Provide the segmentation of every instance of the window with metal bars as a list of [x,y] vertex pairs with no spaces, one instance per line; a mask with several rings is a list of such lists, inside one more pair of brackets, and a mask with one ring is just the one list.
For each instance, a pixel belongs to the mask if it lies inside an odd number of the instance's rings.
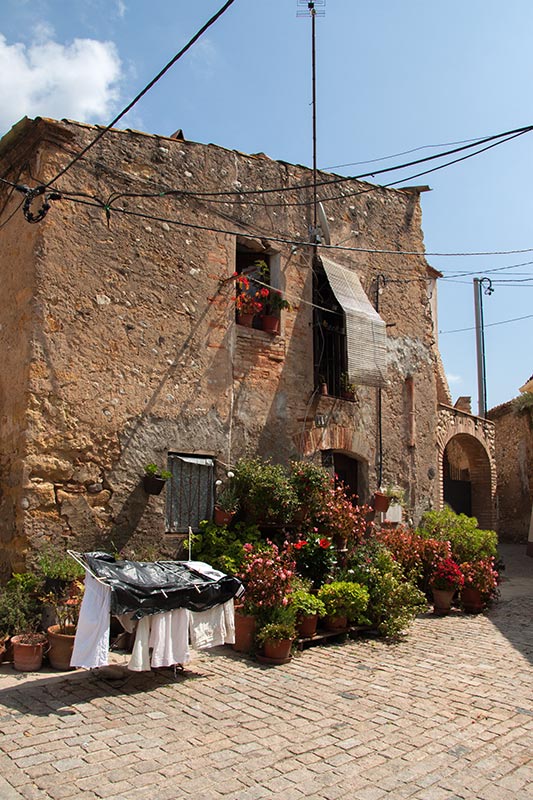
[[319,264],[315,264],[314,275],[313,300],[314,306],[314,358],[315,380],[316,384],[326,383],[328,388],[328,394],[337,397],[341,396],[341,375],[347,371],[347,350],[345,316],[343,311],[334,294],[324,271]]
[[200,520],[212,518],[214,503],[214,458],[207,455],[195,455],[170,452],[168,458],[170,471],[172,476],[169,482],[167,492],[167,531],[173,533],[180,533],[187,532],[190,526],[196,533],[199,529]]

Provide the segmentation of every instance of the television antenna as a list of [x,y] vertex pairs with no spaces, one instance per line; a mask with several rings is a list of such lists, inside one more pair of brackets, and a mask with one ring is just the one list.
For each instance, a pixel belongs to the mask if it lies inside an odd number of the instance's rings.
[[313,227],[311,232],[312,238],[316,244],[320,241],[320,236],[318,226],[318,218],[319,212],[317,194],[317,135],[316,112],[316,18],[325,16],[325,10],[326,0],[297,0],[297,17],[311,17],[312,24],[311,28],[312,42],[312,104],[313,114],[312,129],[313,151]]

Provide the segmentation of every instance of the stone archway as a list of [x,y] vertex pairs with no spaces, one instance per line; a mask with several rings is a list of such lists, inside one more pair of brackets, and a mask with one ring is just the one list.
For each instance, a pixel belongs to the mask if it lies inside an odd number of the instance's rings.
[[440,432],[438,445],[440,492],[441,508],[444,503],[448,503],[457,513],[464,513],[477,518],[480,527],[484,529],[495,529],[495,507],[496,473],[494,454],[494,430],[492,422],[444,407],[440,409]]

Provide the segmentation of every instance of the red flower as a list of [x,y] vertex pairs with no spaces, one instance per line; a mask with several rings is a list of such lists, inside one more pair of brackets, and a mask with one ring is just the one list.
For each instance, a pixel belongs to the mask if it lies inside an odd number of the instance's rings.
[[302,540],[297,542],[293,545],[295,549],[299,550],[301,549],[308,544],[308,542],[304,540]]
[[325,538],[321,538],[318,543],[320,547],[324,549],[328,549],[331,545],[331,541]]

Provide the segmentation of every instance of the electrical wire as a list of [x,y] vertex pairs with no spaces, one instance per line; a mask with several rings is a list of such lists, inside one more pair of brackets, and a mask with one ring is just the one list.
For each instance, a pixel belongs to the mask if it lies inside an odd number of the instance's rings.
[[473,138],[451,142],[435,144],[429,144],[412,148],[408,150],[393,154],[377,158],[329,166],[320,167],[321,171],[329,171],[342,168],[380,162],[390,159],[406,155],[426,149],[434,149],[440,147],[447,147],[479,141],[481,139],[486,137],[477,137]]
[[[505,320],[498,322],[486,324],[485,323],[484,328],[493,327],[514,322],[533,318],[533,315],[527,315],[525,316],[519,317]],[[439,335],[454,333],[471,331],[475,331],[477,327],[471,327],[465,328],[446,331],[439,331]]]
[[228,0],[202,27],[188,42],[136,96],[103,130],[99,132],[95,138],[84,148],[63,168],[46,184],[46,189],[54,183],[61,177],[80,159],[107,133],[115,126],[117,122],[131,110],[134,106],[195,43],[205,32],[210,27],[222,16],[236,0]]

